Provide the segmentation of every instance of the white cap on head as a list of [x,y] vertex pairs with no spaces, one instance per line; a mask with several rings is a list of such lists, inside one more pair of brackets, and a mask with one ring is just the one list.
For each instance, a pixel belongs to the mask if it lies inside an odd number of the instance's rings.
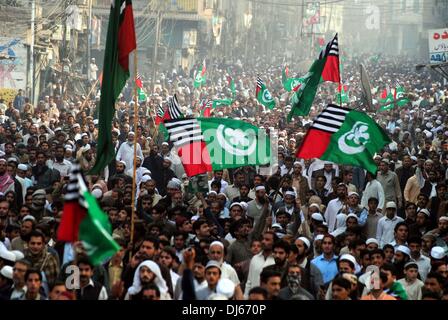
[[11,280],[13,279],[13,267],[9,266],[2,266],[4,267],[0,270],[0,274],[4,277]]
[[309,239],[308,239],[305,237],[300,237],[296,240],[300,240],[308,247],[306,248],[310,248],[311,243],[310,243]]
[[394,201],[390,201],[389,202],[388,201],[386,205],[386,209],[388,208],[392,208],[396,209],[397,207]]
[[366,240],[366,245],[368,245],[372,243],[377,244],[375,245],[379,246],[379,242],[374,238],[370,238]]
[[27,171],[28,169],[28,168],[26,164],[19,164],[17,168],[19,170],[23,171]]
[[316,236],[314,241],[318,241],[323,240],[324,236],[325,235],[320,234]]
[[239,206],[242,210],[243,209],[243,205],[242,207],[241,203],[237,202],[235,202],[230,205],[230,209],[231,209],[235,206]]
[[211,248],[212,246],[217,245],[221,247],[223,250],[224,248],[224,244],[220,241],[213,241],[210,245],[209,247]]
[[255,191],[266,190],[266,188],[262,185],[258,186],[255,188]]
[[430,254],[433,259],[442,259],[446,257],[446,253],[443,247],[437,246],[436,246],[431,249],[431,254]]
[[318,213],[313,213],[311,217],[314,220],[323,222],[324,220],[324,216],[323,218],[322,214]]
[[313,202],[310,206],[309,204],[309,208],[310,208],[314,207],[318,209],[320,213],[320,206],[318,204],[314,203]]
[[286,197],[287,195],[290,196],[296,197],[296,193],[293,191],[286,191],[285,194]]
[[399,251],[409,256],[410,256],[410,249],[408,247],[403,245],[399,245],[396,249],[395,251],[397,251],[395,252]]
[[353,213],[349,213],[351,214],[347,215],[345,220],[348,220],[346,219],[353,217],[351,218],[355,218],[358,222],[359,219],[357,215]]
[[152,178],[150,176],[146,175],[145,175],[141,178],[141,182],[146,183],[148,181],[152,180]]
[[162,144],[160,145],[165,146],[163,145],[169,146],[169,143],[167,142],[162,142]]
[[357,265],[356,260],[354,256],[350,254],[343,254],[339,259],[339,261],[349,261],[355,266]]
[[428,209],[422,209],[418,211],[418,213],[422,213],[424,214],[428,217],[430,217],[430,213]]
[[441,216],[439,219],[439,221],[448,221],[448,216]]
[[358,193],[356,192],[349,192],[348,195],[349,197],[355,195],[353,196],[357,196],[359,198],[360,197]]

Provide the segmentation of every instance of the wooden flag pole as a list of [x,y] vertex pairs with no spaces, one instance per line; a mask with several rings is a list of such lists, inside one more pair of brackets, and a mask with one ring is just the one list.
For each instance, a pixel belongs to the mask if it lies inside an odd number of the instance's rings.
[[[135,221],[134,217],[135,213],[136,187],[136,177],[137,143],[137,138],[138,116],[138,105],[137,82],[136,84],[137,76],[137,49],[134,52],[134,98],[135,102],[134,107],[134,147],[133,170],[133,178],[131,203],[132,203],[131,217],[131,221],[130,242],[133,247],[134,235],[134,227]],[[132,248],[129,254],[131,260],[132,256]]]
[[95,82],[93,86],[91,88],[87,96],[80,109],[82,111],[87,101],[91,99],[89,98],[92,92],[98,83],[99,81],[99,77]]

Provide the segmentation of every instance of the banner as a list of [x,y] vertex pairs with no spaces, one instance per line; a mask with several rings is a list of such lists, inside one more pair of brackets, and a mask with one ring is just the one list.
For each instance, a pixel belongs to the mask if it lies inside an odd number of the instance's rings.
[[448,28],[443,29],[432,29],[428,31],[429,33],[428,42],[429,40],[429,57],[430,63],[438,63],[447,62],[448,58]]

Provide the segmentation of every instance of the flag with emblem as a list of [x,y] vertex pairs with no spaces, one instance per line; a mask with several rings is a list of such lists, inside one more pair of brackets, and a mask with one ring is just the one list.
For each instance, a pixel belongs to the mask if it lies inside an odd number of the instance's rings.
[[378,152],[392,141],[387,134],[374,120],[364,113],[335,105],[329,104],[323,111],[314,121],[297,152],[296,157],[303,159],[311,159],[315,158],[340,164],[357,166],[363,168],[372,173],[376,173],[377,166],[373,159],[374,154]]
[[205,58],[202,65],[195,73],[194,86],[196,88],[207,85],[206,84],[206,74],[205,76],[206,70],[206,63]]
[[385,89],[381,92],[381,95],[379,101],[380,105],[379,112],[387,111],[393,109],[394,107],[394,92],[390,87],[388,84]]
[[194,118],[190,119],[179,119],[166,121],[165,124],[169,134],[169,140],[176,146],[187,176],[193,176],[215,170],[253,165],[265,165],[270,163],[271,155],[270,139],[264,130],[245,122],[231,119],[215,118]]
[[99,128],[97,144],[97,158],[94,167],[91,169],[90,174],[99,174],[115,158],[115,146],[112,142],[112,122],[115,112],[115,103],[126,82],[130,75],[129,68],[129,56],[136,48],[136,40],[132,4],[132,0],[113,0],[111,4],[109,20],[105,47],[104,62],[99,111]]
[[137,74],[136,79],[137,92],[138,100],[141,101],[146,101],[147,97],[147,96],[143,89],[143,84],[141,76],[138,72]]
[[112,238],[112,227],[107,214],[102,211],[98,204],[96,199],[88,191],[78,163],[74,163],[70,173],[61,220],[57,233],[58,241],[71,242],[81,241],[91,262],[95,265],[99,265],[112,256],[121,248]]
[[334,38],[328,43],[325,49],[321,51],[319,58],[321,60],[325,60],[325,64],[324,68],[322,72],[322,77],[323,81],[339,83],[341,82],[340,71],[339,51],[338,38],[338,34],[336,34]]
[[213,100],[203,99],[200,104],[201,108],[200,114],[202,118],[203,117],[207,118],[211,117],[211,115],[213,108]]
[[289,71],[287,66],[286,65],[282,72],[282,81],[283,87],[286,91],[290,92],[293,91],[297,91],[304,82],[306,78],[288,78]]
[[271,110],[275,107],[275,102],[271,94],[267,88],[266,87],[263,81],[260,77],[257,77],[256,94],[257,99],[259,103],[268,108]]
[[307,116],[309,113],[313,102],[317,92],[318,87],[321,81],[321,77],[322,71],[325,65],[325,60],[317,59],[313,64],[306,75],[303,78],[303,84],[299,85],[296,91],[290,99],[291,106],[291,110],[287,118],[288,121],[291,121],[293,116]]

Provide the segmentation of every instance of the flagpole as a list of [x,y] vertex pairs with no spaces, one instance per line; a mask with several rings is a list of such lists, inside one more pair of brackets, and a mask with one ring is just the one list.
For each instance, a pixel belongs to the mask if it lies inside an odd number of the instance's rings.
[[[134,52],[134,98],[135,102],[134,107],[134,147],[133,170],[133,175],[132,194],[131,201],[132,205],[131,216],[131,226],[130,243],[133,244],[134,236],[134,217],[135,213],[136,185],[136,171],[137,149],[137,138],[138,116],[138,106],[137,83],[136,84],[137,77],[137,49]],[[131,260],[132,254],[132,248],[129,254]]]

